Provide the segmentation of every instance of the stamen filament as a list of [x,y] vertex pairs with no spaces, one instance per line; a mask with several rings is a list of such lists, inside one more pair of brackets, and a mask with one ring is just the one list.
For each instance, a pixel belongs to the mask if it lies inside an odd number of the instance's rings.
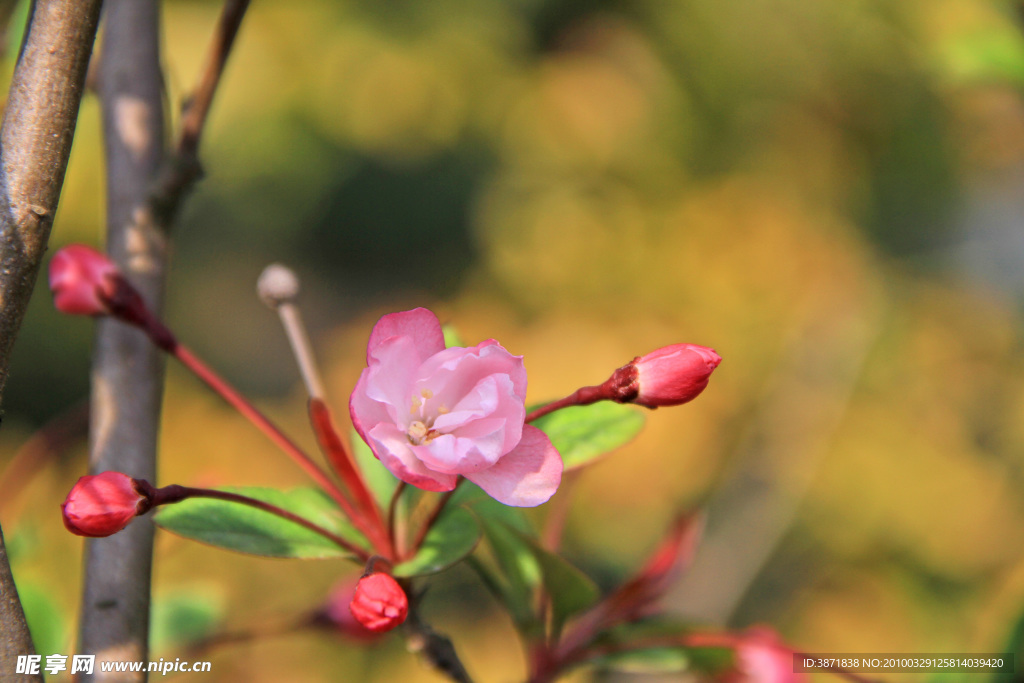
[[263,272],[258,280],[257,291],[266,305],[277,311],[299,368],[300,373],[310,398],[323,400],[325,395],[324,386],[321,375],[317,367],[311,344],[299,310],[295,303],[299,290],[299,280],[293,271],[280,264],[270,264]]

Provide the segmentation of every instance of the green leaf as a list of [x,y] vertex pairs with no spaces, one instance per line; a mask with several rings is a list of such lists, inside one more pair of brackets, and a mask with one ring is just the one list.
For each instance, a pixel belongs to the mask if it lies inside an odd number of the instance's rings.
[[208,590],[180,589],[173,592],[157,595],[153,602],[150,631],[151,647],[155,650],[162,650],[194,643],[211,634],[223,619],[223,600],[220,594],[211,594]]
[[[1013,653],[1017,662],[1020,662],[1024,656],[1024,612],[1020,612],[1016,617],[1006,637],[1005,643],[999,651],[1006,653]],[[988,679],[993,683],[1013,683],[1018,680],[1017,675],[1012,672],[997,672]]]
[[4,28],[6,34],[7,48],[5,58],[8,63],[12,64],[16,62],[24,36],[26,27],[30,14],[31,0],[19,0],[11,14],[8,23]]
[[447,505],[452,507],[465,506],[471,509],[482,520],[498,520],[522,532],[532,534],[532,528],[522,508],[507,506],[495,500],[475,484],[467,480],[463,480]]
[[[613,651],[590,661],[598,668],[641,673],[677,673],[687,671],[714,674],[721,672],[734,664],[734,654],[732,648],[716,647],[697,647],[682,645],[682,638],[693,631],[693,625],[674,617],[666,615],[655,615],[636,621],[618,624],[598,635],[594,642],[600,649]],[[672,639],[679,639],[680,645],[671,645]]]
[[621,644],[644,639],[658,638],[663,639],[676,637],[693,630],[692,624],[672,616],[658,614],[630,622],[617,624],[601,633],[597,639],[601,642],[606,643]]
[[486,537],[504,581],[501,586],[501,597],[513,621],[522,633],[535,633],[543,629],[533,609],[535,591],[541,585],[542,577],[541,567],[532,549],[522,535],[499,519],[485,517],[481,517],[481,523]]
[[[977,673],[953,672],[938,672],[930,674],[926,680],[927,683],[972,683],[977,677]],[[998,674],[994,674],[992,678],[987,680],[991,681],[999,680]]]
[[531,591],[540,585],[543,577],[541,567],[531,544],[524,540],[524,535],[500,520],[484,519],[482,522],[486,536],[505,575],[522,587],[524,595],[528,596]]
[[458,562],[474,550],[481,536],[480,526],[472,513],[464,508],[449,508],[442,515],[427,534],[422,545],[414,557],[395,566],[393,572],[396,577],[404,578],[427,575],[439,572]]
[[606,655],[601,657],[593,662],[595,667],[605,670],[612,670],[629,673],[657,674],[674,673],[683,673],[691,670],[691,661],[689,649],[680,647],[657,647],[644,649],[630,650]]
[[12,564],[20,561],[24,561],[36,555],[42,546],[36,526],[28,520],[19,524],[5,539],[5,543],[9,560]]
[[65,611],[58,606],[52,597],[53,591],[47,590],[40,585],[27,580],[19,580],[17,588],[36,651],[43,654],[62,652],[67,644],[67,637],[71,624],[65,616]]
[[604,401],[586,406],[575,406],[562,409],[535,420],[532,424],[545,432],[561,455],[566,469],[578,468],[590,463],[594,459],[626,444],[638,434],[645,422],[645,416],[632,406]]
[[353,428],[351,436],[352,451],[358,467],[374,497],[384,510],[388,509],[393,494],[399,483],[398,479],[387,470],[374,455],[370,448]]
[[568,618],[594,605],[600,598],[600,592],[596,584],[580,570],[563,558],[541,547],[536,540],[522,534],[518,534],[527,546],[539,565],[546,591],[550,598],[553,636],[557,638],[564,624]]
[[[663,647],[638,647],[604,655],[590,661],[595,668],[606,670],[612,670],[629,673],[656,674],[667,674],[691,672],[695,674],[714,675],[724,672],[734,662],[734,656],[731,650],[726,648],[706,648],[661,646]],[[702,675],[699,680],[705,680]]]
[[1010,83],[1019,85],[1024,82],[1024,42],[1016,26],[1008,23],[1002,23],[956,34],[941,45],[940,55],[946,76],[957,82],[977,83],[982,82]]
[[457,347],[465,347],[466,345],[454,325],[450,324],[441,325],[444,337],[444,341],[446,348]]
[[[322,535],[273,514],[243,504],[207,498],[193,498],[161,508],[153,520],[161,527],[176,534],[211,545],[244,553],[271,557],[308,559],[351,556],[349,552]],[[260,500],[298,515],[359,546],[366,546],[365,540],[343,516],[333,501],[321,489],[301,488],[288,491],[255,487],[223,489]]]

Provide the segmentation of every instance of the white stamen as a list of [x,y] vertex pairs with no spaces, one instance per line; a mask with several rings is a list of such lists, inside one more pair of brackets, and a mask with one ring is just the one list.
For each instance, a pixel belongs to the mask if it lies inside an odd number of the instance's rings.
[[310,397],[322,400],[325,394],[321,377],[316,365],[311,345],[298,308],[293,302],[299,291],[299,280],[293,271],[281,264],[271,264],[262,273],[257,284],[258,293],[263,301],[270,307],[277,310],[299,368],[304,383]]

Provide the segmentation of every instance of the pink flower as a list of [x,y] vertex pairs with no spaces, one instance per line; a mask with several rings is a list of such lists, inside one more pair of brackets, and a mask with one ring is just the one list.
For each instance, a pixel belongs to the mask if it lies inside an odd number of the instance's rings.
[[63,248],[56,253],[51,261],[49,271],[49,285],[54,295],[54,302],[57,309],[63,313],[82,315],[106,315],[111,312],[109,302],[116,288],[116,281],[120,276],[119,270],[113,262],[103,254],[85,245],[75,244]]
[[405,622],[408,612],[408,599],[403,589],[391,575],[381,572],[375,572],[362,577],[357,584],[349,606],[351,614],[363,627],[375,633],[387,632]]
[[151,500],[139,491],[133,478],[119,472],[108,471],[95,475],[82,476],[73,487],[62,505],[62,516],[65,527],[74,534],[89,537],[106,537],[124,529],[133,518],[146,512],[151,506]]
[[694,344],[674,344],[651,352],[633,361],[626,368],[634,367],[636,371],[635,387],[638,393],[632,402],[650,408],[683,404],[696,398],[708,384],[712,372],[721,363],[721,357],[712,349]]
[[350,411],[354,426],[384,466],[397,477],[424,490],[451,491],[463,475],[500,502],[515,506],[536,506],[548,500],[561,482],[562,460],[545,433],[524,423],[525,413],[526,372],[521,357],[513,356],[492,339],[470,348],[445,348],[440,322],[432,312],[422,308],[383,316],[374,327],[367,348],[367,364],[350,398]]

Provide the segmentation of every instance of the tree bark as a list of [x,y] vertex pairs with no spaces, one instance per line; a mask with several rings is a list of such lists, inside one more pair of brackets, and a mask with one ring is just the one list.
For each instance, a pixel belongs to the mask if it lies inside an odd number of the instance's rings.
[[[11,349],[23,319],[49,237],[69,157],[86,74],[97,27],[101,0],[37,0],[34,4],[0,128],[0,397],[7,378]],[[12,669],[18,656],[34,652],[0,533],[0,663],[2,680],[42,680],[41,676],[17,676]]]
[[[164,136],[162,76],[159,52],[159,6],[157,0],[107,0],[104,10],[104,38],[100,54],[98,83],[102,109],[107,176],[107,251],[157,314],[162,307],[167,259],[165,226],[153,217],[149,202],[150,191],[163,163]],[[108,317],[98,321],[92,372],[92,422],[90,430],[90,466],[92,473],[114,470],[155,483],[156,479],[156,452],[164,373],[163,355],[141,331]],[[149,517],[140,517],[116,536],[87,540],[81,626],[81,652],[96,655],[96,668],[83,681],[145,681],[146,672],[100,672],[100,661],[148,661],[148,637],[152,552],[154,527]]]

